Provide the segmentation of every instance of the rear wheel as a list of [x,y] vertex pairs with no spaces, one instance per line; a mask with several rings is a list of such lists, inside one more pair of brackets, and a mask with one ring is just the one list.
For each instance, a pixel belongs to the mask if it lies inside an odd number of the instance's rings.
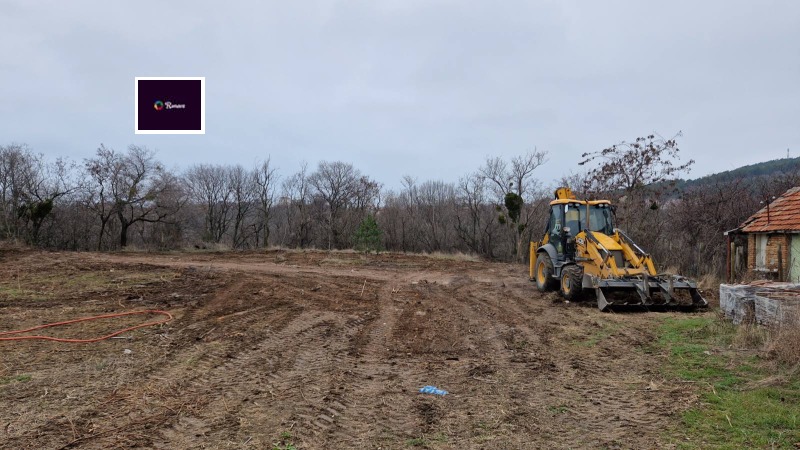
[[546,253],[541,253],[537,256],[535,268],[535,274],[537,287],[539,291],[544,292],[549,291],[554,289],[555,285],[554,281],[552,277],[553,271],[553,265],[551,260]]
[[582,284],[583,272],[581,268],[576,265],[569,265],[562,268],[560,288],[561,295],[566,299],[572,301],[577,300],[580,296],[582,292]]

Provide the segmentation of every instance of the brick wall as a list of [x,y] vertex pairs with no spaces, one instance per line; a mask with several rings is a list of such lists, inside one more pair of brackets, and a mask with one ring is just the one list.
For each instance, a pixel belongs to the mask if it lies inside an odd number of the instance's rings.
[[[784,273],[788,270],[789,253],[790,249],[790,234],[770,234],[767,241],[765,262],[767,270],[774,271],[778,271],[778,249],[780,245],[782,256]],[[748,234],[748,258],[747,265],[748,269],[752,270],[756,269],[756,234]]]
[[788,268],[788,263],[789,259],[788,256],[790,245],[789,235],[785,234],[777,234],[769,236],[766,253],[766,261],[767,267],[771,270],[778,270],[778,248],[781,247],[782,261],[782,267],[785,272]]

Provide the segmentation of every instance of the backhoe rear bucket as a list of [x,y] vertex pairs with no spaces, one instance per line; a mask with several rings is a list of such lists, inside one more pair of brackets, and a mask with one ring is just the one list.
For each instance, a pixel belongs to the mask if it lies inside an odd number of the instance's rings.
[[700,294],[695,283],[685,278],[678,276],[661,276],[653,277],[646,276],[608,279],[592,278],[592,286],[596,292],[598,308],[602,311],[608,311],[616,307],[637,306],[648,308],[669,308],[692,309],[707,307],[708,303]]

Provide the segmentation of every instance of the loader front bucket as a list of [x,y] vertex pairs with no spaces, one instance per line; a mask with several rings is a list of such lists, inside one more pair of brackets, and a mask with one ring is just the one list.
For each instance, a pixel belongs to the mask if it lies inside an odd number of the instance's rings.
[[607,311],[620,307],[643,307],[649,309],[667,309],[672,308],[684,310],[693,310],[699,308],[707,307],[708,303],[700,294],[694,282],[679,276],[665,276],[651,277],[646,276],[642,277],[633,277],[609,279],[591,279],[596,294],[598,308],[602,311]]

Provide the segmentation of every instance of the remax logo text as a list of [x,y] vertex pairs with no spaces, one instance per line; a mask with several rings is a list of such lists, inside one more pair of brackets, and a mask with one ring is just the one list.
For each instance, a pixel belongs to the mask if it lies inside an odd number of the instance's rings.
[[154,103],[154,108],[156,111],[160,111],[164,109],[185,109],[187,105],[183,104],[178,104],[167,101],[156,100]]

